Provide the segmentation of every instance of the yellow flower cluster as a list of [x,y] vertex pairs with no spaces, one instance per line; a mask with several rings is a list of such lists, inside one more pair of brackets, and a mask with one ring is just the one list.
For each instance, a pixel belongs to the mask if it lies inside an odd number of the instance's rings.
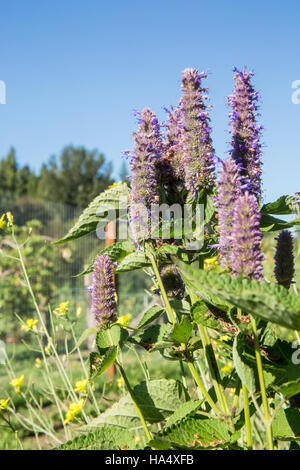
[[35,320],[31,318],[29,319],[27,319],[25,324],[21,325],[21,330],[25,331],[27,332],[32,330],[33,331],[37,331],[37,326],[38,320]]
[[[6,215],[5,213],[1,216],[0,221],[0,229],[4,230],[7,227],[5,226],[11,227],[13,225],[14,221],[14,220],[13,216],[11,212],[7,212]],[[5,219],[5,215],[6,216],[7,222]]]
[[62,317],[67,315],[69,307],[69,301],[67,301],[60,303],[60,305],[52,312],[58,317]]
[[84,392],[86,389],[86,387],[88,383],[88,379],[82,379],[84,380],[77,381],[75,384],[75,386],[74,391],[77,392]]
[[221,371],[224,373],[229,373],[232,369],[232,361],[230,361],[230,362],[221,368]]
[[212,257],[214,258],[208,258],[204,260],[204,269],[209,269],[210,267],[217,266],[218,264],[217,257]]
[[122,388],[124,383],[124,381],[123,377],[119,377],[117,380],[117,384],[118,388]]
[[8,407],[8,405],[10,400],[9,398],[7,399],[0,399],[0,411],[6,410]]
[[66,414],[66,418],[64,421],[65,424],[69,422],[74,420],[76,417],[80,415],[83,408],[84,401],[83,397],[82,399],[80,399],[78,403],[72,403],[69,405],[69,409]]
[[130,314],[126,314],[126,315],[119,317],[116,323],[117,323],[123,326],[127,326],[127,325],[129,322],[131,318],[131,315]]
[[49,338],[47,346],[46,345],[44,349],[46,353],[48,355],[52,354],[51,353],[51,344],[53,343],[53,339],[50,335]]
[[127,187],[127,183],[126,182],[122,183],[123,182],[117,182],[119,183],[114,183],[108,187],[111,188],[115,188],[113,187],[124,185],[122,186]]
[[21,387],[23,383],[24,379],[24,374],[21,375],[21,376],[12,380],[11,379],[10,385],[14,387],[15,389],[15,393],[20,394],[21,392]]

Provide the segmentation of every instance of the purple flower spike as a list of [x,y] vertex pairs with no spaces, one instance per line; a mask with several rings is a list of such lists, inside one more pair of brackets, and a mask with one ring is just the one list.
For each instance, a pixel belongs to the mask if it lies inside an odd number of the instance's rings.
[[103,327],[118,320],[116,314],[117,308],[116,303],[112,264],[110,258],[106,255],[99,255],[95,261],[92,282],[92,311],[99,327]]
[[181,146],[182,123],[182,112],[179,106],[170,111],[167,123],[167,127],[165,149],[165,154],[170,164],[171,169],[172,173],[176,180],[183,180],[184,170],[182,156]]
[[293,281],[293,277],[295,272],[294,266],[293,243],[293,238],[291,234],[288,230],[283,230],[279,235],[276,240],[277,240],[276,252],[275,257],[275,266],[274,273],[278,284],[283,286],[288,289]]
[[242,193],[239,172],[235,161],[230,158],[223,162],[222,161],[223,166],[220,172],[218,183],[218,188],[217,203],[218,211],[219,231],[220,235],[219,242],[219,250],[221,257],[221,265],[226,269],[231,268],[231,251],[232,243],[231,237],[233,225],[233,214],[236,200]]
[[232,247],[232,270],[236,275],[240,274],[258,280],[263,280],[262,270],[263,270],[262,262],[264,258],[261,252],[261,246],[262,234],[260,230],[260,214],[256,197],[246,191],[245,194],[240,196],[236,201],[233,216]]
[[204,100],[207,90],[201,87],[201,80],[207,76],[203,71],[200,75],[196,69],[186,69],[183,71],[182,84],[183,95],[181,99],[180,105],[182,112],[182,125],[181,142],[185,175],[185,183],[187,190],[193,192],[194,198],[201,188],[211,189],[215,180],[215,176],[214,151],[210,134],[211,129],[209,125],[209,119]]
[[134,150],[131,157],[132,180],[131,184],[132,188],[130,208],[130,219],[134,221],[131,225],[136,243],[139,237],[138,234],[139,215],[137,206],[143,204],[148,211],[152,203],[158,202],[157,181],[157,171],[158,163],[161,159],[162,147],[163,146],[160,131],[160,126],[154,113],[148,108],[144,108],[140,114],[138,121],[139,125],[137,133],[133,133],[135,144]]
[[231,152],[232,158],[236,161],[241,173],[243,189],[260,198],[261,194],[261,145],[260,140],[262,127],[257,125],[258,109],[258,93],[254,91],[251,82],[252,72],[241,71],[235,68],[234,82],[235,81],[233,95],[229,96],[228,101],[232,109],[230,117],[232,140],[231,144],[232,148]]

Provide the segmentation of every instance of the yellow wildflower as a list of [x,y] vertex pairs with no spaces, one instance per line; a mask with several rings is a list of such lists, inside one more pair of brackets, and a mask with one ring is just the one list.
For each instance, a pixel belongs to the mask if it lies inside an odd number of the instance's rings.
[[224,335],[220,337],[219,340],[220,341],[225,341],[225,342],[229,340],[229,337],[226,335]]
[[3,214],[0,219],[0,229],[4,230],[5,229],[7,224],[5,220],[4,221],[5,217],[5,214]]
[[121,377],[117,379],[117,384],[119,388],[123,388],[122,387],[124,383],[124,381],[123,377]]
[[75,387],[74,391],[77,392],[84,392],[86,389],[86,387],[88,383],[88,379],[84,379],[80,381],[76,381],[75,386]]
[[129,314],[127,314],[118,318],[117,323],[123,326],[126,326],[129,322],[131,318],[131,315]]
[[69,307],[69,301],[65,301],[65,302],[60,303],[59,307],[58,307],[52,312],[58,317],[62,317],[66,315],[67,315]]
[[37,331],[37,329],[36,325],[38,322],[38,320],[35,320],[31,318],[26,320],[26,324],[21,325],[21,330],[25,331],[27,332],[31,330],[36,331]]
[[83,407],[84,401],[84,399],[80,399],[78,403],[72,403],[69,405],[69,409],[66,414],[66,418],[64,421],[65,424],[69,422],[74,420],[79,414],[80,416]]
[[232,369],[232,361],[230,361],[230,362],[221,368],[221,371],[225,373],[229,373]]
[[230,391],[231,394],[234,395],[235,395],[236,389],[234,388],[233,387]]
[[140,438],[141,437],[137,436],[135,438],[135,442],[137,445],[140,441]]
[[40,368],[42,366],[42,362],[40,358],[36,358],[35,361],[35,366],[36,368]]
[[11,212],[7,212],[6,215],[8,222],[8,226],[12,226],[14,222],[14,218]]
[[114,187],[123,185],[123,186],[127,187],[127,183],[126,182],[122,183],[121,181],[117,183],[115,181],[113,184],[108,187],[110,188],[114,188]]
[[204,260],[204,269],[209,269],[209,267],[214,266],[216,266],[218,264],[217,259],[217,257],[212,257],[214,258],[208,258]]
[[5,410],[7,409],[9,401],[10,401],[9,397],[8,399],[0,399],[0,411]]
[[53,340],[51,336],[49,336],[48,344],[47,345],[44,349],[47,355],[50,355],[51,351],[51,345],[53,342]]
[[12,380],[11,379],[10,385],[14,387],[15,389],[15,393],[20,394],[21,392],[21,388],[24,378],[24,374],[19,377]]

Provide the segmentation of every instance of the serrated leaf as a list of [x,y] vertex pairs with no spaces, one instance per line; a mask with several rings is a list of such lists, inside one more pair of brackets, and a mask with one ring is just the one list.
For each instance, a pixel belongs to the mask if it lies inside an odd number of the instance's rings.
[[176,323],[173,328],[171,335],[172,338],[176,344],[187,344],[191,335],[193,329],[193,325],[189,319],[185,317],[184,316],[180,323]]
[[176,262],[180,268],[181,274],[185,281],[190,287],[200,298],[208,294],[216,296],[224,301],[242,309],[243,313],[252,314],[264,319],[291,329],[300,330],[300,297],[287,291],[284,287],[262,281],[251,280],[239,276],[234,278],[228,274],[218,274],[197,269],[178,260]]
[[143,347],[148,351],[152,351],[154,347],[158,344],[156,343],[167,342],[171,347],[172,343],[169,339],[169,335],[171,331],[172,326],[165,324],[159,325],[153,325],[149,327],[142,332],[130,337],[130,341]]
[[145,327],[161,316],[165,311],[165,309],[160,306],[156,305],[150,307],[145,313],[143,317],[139,323],[136,329],[140,329]]
[[118,210],[120,207],[120,201],[123,197],[125,202],[129,196],[130,192],[128,186],[120,185],[108,189],[95,198],[83,212],[75,224],[63,238],[55,242],[55,244],[61,244],[78,238],[95,231],[99,223],[101,224],[101,218],[103,222],[103,226],[107,224],[106,217],[101,216],[101,213],[107,213],[113,209],[117,210],[116,216],[118,216]]
[[184,448],[194,449],[201,448],[215,448],[224,446],[230,442],[230,435],[226,426],[221,420],[213,418],[205,418],[201,416],[195,416],[184,420],[183,420],[169,427],[165,427],[162,431],[158,433],[157,437],[161,437],[163,440],[168,441],[172,444]]
[[244,357],[245,343],[245,336],[240,332],[234,339],[232,355],[233,355],[233,360],[236,371],[241,381],[246,387],[250,393],[254,393],[256,390],[255,367],[255,363],[251,362]]
[[133,252],[125,257],[117,266],[115,272],[118,273],[126,272],[135,270],[150,266],[151,264],[147,257],[146,256],[143,252]]
[[[169,416],[183,403],[188,399],[185,389],[181,383],[172,379],[169,380],[163,379],[144,382],[134,387],[133,391],[134,395],[146,421],[150,423],[154,423],[163,421]],[[141,427],[141,423],[135,407],[129,394],[126,394],[121,400],[89,423],[87,427],[97,427],[104,424],[130,429],[136,429]]]
[[294,207],[292,203],[294,202],[296,198],[294,196],[284,195],[280,197],[275,201],[274,202],[265,204],[262,208],[261,211],[262,214],[268,214],[283,215],[292,214],[294,211]]
[[177,422],[189,417],[193,416],[200,408],[203,402],[203,400],[199,400],[195,401],[188,401],[182,404],[168,419],[165,426],[169,427]]
[[275,439],[282,440],[288,440],[286,441],[295,440],[300,440],[300,410],[295,408],[291,408],[287,409],[280,409],[276,415],[272,423],[272,428],[273,434]]
[[82,276],[92,272],[94,268],[94,263],[96,258],[101,255],[106,254],[110,258],[112,262],[116,262],[121,260],[125,258],[129,254],[135,251],[135,249],[131,242],[127,241],[121,241],[113,244],[105,248],[98,252],[95,258],[92,263],[88,266],[89,267],[77,276]]
[[100,354],[104,354],[109,347],[118,345],[122,346],[128,337],[128,333],[126,329],[122,328],[120,325],[116,324],[110,328],[100,329],[97,334],[96,339],[96,344],[99,350]]
[[105,425],[87,434],[78,436],[53,450],[120,450],[126,448],[131,449],[135,449],[135,438],[134,434],[129,432],[129,430]]
[[98,356],[97,358],[94,356],[90,357],[90,371],[92,371],[91,375],[93,379],[94,379],[100,375],[112,364],[113,364],[116,359],[117,355],[117,346],[112,346],[114,347],[110,347],[105,353],[104,356]]
[[300,224],[300,219],[295,219],[291,221],[285,221],[281,219],[279,219],[268,214],[262,214],[261,218],[260,227],[263,232],[278,231],[290,228]]

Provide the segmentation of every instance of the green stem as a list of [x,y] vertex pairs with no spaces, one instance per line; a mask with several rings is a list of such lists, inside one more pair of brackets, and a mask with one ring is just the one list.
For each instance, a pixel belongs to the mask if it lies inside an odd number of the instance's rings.
[[253,447],[252,440],[251,428],[250,413],[249,404],[248,391],[245,385],[243,383],[242,385],[244,401],[244,411],[246,427],[247,437],[247,441],[248,449],[252,451],[252,445]]
[[148,253],[152,266],[154,272],[161,292],[165,305],[169,321],[174,325],[176,322],[176,317],[174,313],[166,293],[160,274],[157,266],[156,261],[152,253]]
[[251,316],[251,322],[253,333],[254,339],[255,353],[258,372],[260,386],[261,392],[264,411],[264,419],[267,437],[268,445],[268,450],[273,450],[273,440],[271,422],[268,403],[265,385],[264,379],[263,372],[262,362],[260,352],[260,347],[257,333],[257,329],[255,319]]
[[134,404],[141,422],[148,440],[151,441],[152,437],[151,433],[148,428],[144,417],[140,408],[136,400],[134,393],[128,380],[125,372],[123,368],[119,363],[117,360],[116,363],[124,380],[124,382],[129,393]]
[[218,415],[222,414],[221,413],[208,393],[205,388],[202,381],[199,376],[192,362],[187,362],[188,365],[192,375],[195,381],[199,387],[203,395],[211,407],[215,412]]

